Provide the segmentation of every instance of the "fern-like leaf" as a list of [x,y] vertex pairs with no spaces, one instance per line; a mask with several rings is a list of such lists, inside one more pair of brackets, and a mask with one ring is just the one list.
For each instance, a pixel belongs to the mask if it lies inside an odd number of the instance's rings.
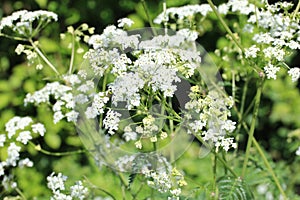
[[239,178],[229,177],[231,176],[226,176],[219,179],[218,184],[219,199],[222,200],[253,200],[254,198],[252,193],[247,185],[244,181]]

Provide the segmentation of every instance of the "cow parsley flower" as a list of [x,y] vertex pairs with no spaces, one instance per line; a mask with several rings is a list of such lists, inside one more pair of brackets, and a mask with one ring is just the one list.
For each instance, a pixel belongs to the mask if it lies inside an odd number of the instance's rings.
[[256,58],[257,57],[257,53],[260,49],[255,45],[252,45],[250,48],[246,49],[245,53],[245,57],[248,58]]
[[78,199],[82,200],[86,197],[88,193],[88,189],[87,188],[83,186],[81,181],[77,181],[79,182],[76,182],[76,184],[70,187],[71,193],[70,195],[74,198],[78,198]]
[[288,74],[292,77],[292,81],[294,82],[298,81],[298,80],[300,76],[300,68],[296,67],[289,69]]
[[109,134],[113,135],[118,129],[119,124],[120,120],[121,114],[117,112],[110,109],[109,110],[108,112],[107,112],[105,117],[103,121],[103,126],[104,124],[105,129],[107,129]]
[[44,125],[40,123],[36,123],[36,124],[31,125],[32,130],[34,133],[38,133],[39,135],[44,136],[44,135],[46,131],[45,126]]
[[299,146],[296,152],[296,155],[299,156],[300,156],[300,146]]
[[7,151],[8,155],[6,161],[7,165],[10,166],[16,166],[16,163],[19,159],[20,154],[19,153],[21,149],[21,147],[16,145],[14,142],[11,142],[9,146]]
[[276,67],[270,63],[268,63],[268,65],[264,67],[264,70],[266,74],[268,79],[272,79],[271,78],[275,80],[276,80],[276,76],[277,78],[276,73],[281,69],[278,67]]
[[64,184],[67,179],[67,176],[65,176],[61,173],[58,173],[56,176],[54,172],[52,174],[47,177],[47,182],[48,182],[47,184],[48,188],[52,190],[54,192],[58,190],[65,190],[65,186]]
[[20,131],[18,138],[17,136],[16,140],[21,142],[22,143],[26,145],[28,142],[28,141],[32,139],[31,132],[29,131],[22,131],[21,133]]
[[128,18],[121,18],[123,19],[119,19],[118,22],[118,27],[125,27],[123,26],[131,27],[134,22],[130,19]]
[[0,147],[3,147],[6,140],[6,135],[4,134],[0,134]]
[[9,139],[13,137],[12,136],[16,134],[16,131],[20,130],[24,130],[24,128],[28,126],[31,122],[32,124],[32,119],[29,117],[22,117],[16,116],[11,119],[5,124],[5,129],[8,133],[8,137]]
[[23,10],[12,13],[12,15],[3,18],[0,22],[0,32],[4,32],[5,29],[9,29],[14,32],[24,37],[29,37],[34,36],[31,34],[34,34],[36,30],[40,30],[41,26],[36,26],[40,23],[35,23],[33,22],[37,20],[44,25],[52,21],[57,21],[58,16],[54,13],[49,11],[42,10],[32,11]]
[[19,161],[18,166],[18,167],[22,168],[23,167],[33,167],[33,163],[29,158],[25,158],[25,159]]

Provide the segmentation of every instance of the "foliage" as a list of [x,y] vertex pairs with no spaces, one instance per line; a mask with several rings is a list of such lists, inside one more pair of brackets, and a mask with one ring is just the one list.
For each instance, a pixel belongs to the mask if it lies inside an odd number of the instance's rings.
[[[0,155],[1,199],[124,199],[299,199],[300,132],[299,127],[299,56],[300,42],[299,11],[300,3],[235,0],[223,1],[215,4],[210,0],[204,2],[196,0],[177,1],[94,1],[61,1],[38,0],[34,1],[5,1],[1,9],[0,34],[1,38],[0,57],[1,72],[0,79]],[[37,10],[13,12],[20,9]],[[140,29],[151,25],[150,29]]]

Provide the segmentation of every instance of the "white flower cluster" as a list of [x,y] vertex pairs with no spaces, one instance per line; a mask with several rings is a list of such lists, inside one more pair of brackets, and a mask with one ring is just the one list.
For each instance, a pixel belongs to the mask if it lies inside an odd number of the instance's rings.
[[272,79],[271,78],[275,80],[276,80],[276,76],[277,78],[276,74],[280,69],[281,68],[277,67],[270,63],[268,63],[268,65],[264,67],[264,70],[266,74],[268,79]]
[[[15,12],[11,15],[3,18],[0,22],[0,33],[4,31],[6,27],[7,28],[20,35],[26,37],[31,36],[35,32],[35,28],[39,28],[44,26],[48,23],[52,21],[52,20],[57,21],[58,16],[54,13],[49,11],[40,10],[34,11],[21,10],[16,12]],[[35,25],[38,27],[33,27],[35,23],[33,22],[37,20],[39,22]]]
[[109,109],[103,121],[103,126],[104,124],[105,129],[107,129],[109,134],[111,135],[115,134],[116,133],[114,132],[118,130],[118,126],[120,121],[121,114],[117,112],[110,109]]
[[139,41],[139,35],[130,35],[125,31],[121,29],[118,29],[116,26],[112,25],[107,27],[106,27],[101,35],[92,35],[89,41],[89,44],[93,46],[94,49],[106,48],[111,47],[122,47],[123,50],[130,48],[137,49]]
[[180,19],[189,18],[187,17],[193,16],[198,13],[199,13],[203,16],[204,16],[208,15],[206,14],[213,11],[209,5],[210,4],[202,4],[200,5],[188,5],[177,8],[178,7],[172,7],[167,9],[165,14],[164,12],[160,14],[154,19],[154,23],[159,24],[166,22],[170,20],[170,18],[178,17]]
[[74,184],[76,185],[71,186],[70,189],[70,194],[66,194],[61,191],[64,191],[66,189],[65,186],[65,181],[67,180],[67,176],[65,176],[61,173],[58,173],[56,176],[54,172],[52,174],[47,177],[47,184],[48,188],[52,190],[53,194],[53,195],[51,198],[51,200],[72,200],[73,198],[82,200],[86,198],[88,194],[88,189],[82,185],[82,181],[79,181]]
[[300,68],[296,67],[292,68],[288,71],[288,74],[292,77],[292,81],[294,82],[298,81],[298,80],[300,77]]
[[[75,104],[74,97],[72,93],[72,88],[68,86],[60,84],[59,82],[53,82],[51,83],[47,83],[45,87],[37,91],[32,94],[27,94],[25,99],[24,100],[24,104],[26,105],[29,103],[33,103],[37,105],[41,104],[42,103],[46,103],[50,104],[50,98],[53,97],[56,101],[53,106],[52,109],[54,113],[53,118],[53,123],[57,123],[66,116],[68,122],[76,122],[77,120],[78,114],[79,113],[74,110],[75,108]],[[69,80],[70,84],[74,84],[78,82],[79,80],[73,76],[64,79]]]
[[148,186],[149,186],[156,189],[157,190],[162,193],[168,193],[172,195],[173,196],[168,197],[168,199],[174,199],[179,200],[179,196],[181,193],[181,187],[187,185],[186,181],[184,180],[184,176],[175,168],[173,168],[171,172],[170,172],[163,170],[158,170],[156,171],[145,168],[142,172],[148,180],[147,182]]
[[121,18],[123,19],[119,19],[118,22],[118,27],[125,27],[123,26],[131,27],[134,22],[130,19],[128,18]]
[[191,100],[186,103],[185,107],[188,112],[185,117],[187,118],[188,122],[187,126],[188,128],[188,133],[193,133],[198,134],[202,136],[204,141],[209,141],[213,142],[215,146],[217,152],[220,147],[227,151],[231,148],[236,148],[236,143],[234,143],[233,138],[227,136],[227,133],[231,133],[235,130],[235,126],[236,122],[231,121],[233,120],[227,119],[231,116],[230,109],[233,105],[233,99],[224,97],[216,91],[212,90],[204,98],[200,93],[199,86],[194,86],[191,88],[192,92],[190,94]]
[[136,148],[141,149],[143,148],[141,139],[146,139],[147,137],[150,141],[151,142],[157,142],[158,138],[157,137],[158,133],[160,133],[160,137],[162,140],[166,138],[168,136],[167,133],[163,132],[161,132],[156,124],[155,119],[152,115],[148,115],[142,119],[142,125],[135,126],[135,131],[133,131],[130,125],[129,125],[124,128],[124,132],[123,136],[126,142],[127,141],[133,140],[134,141],[138,139],[139,137],[139,140],[135,142],[135,144]]
[[4,172],[5,169],[10,169],[18,167],[20,168],[27,167],[33,167],[33,162],[29,158],[25,158],[21,159],[20,155],[22,147],[22,144],[25,145],[33,138],[33,133],[38,134],[43,137],[46,131],[46,130],[43,124],[39,123],[33,123],[33,120],[29,117],[22,117],[16,116],[11,119],[5,124],[5,129],[8,134],[0,134],[0,147],[4,147],[5,143],[9,143],[7,150],[7,155],[6,159],[0,162],[0,177],[3,178],[2,184],[7,191],[10,188],[14,188],[18,185],[13,179],[13,174],[6,175]]
[[295,154],[298,156],[300,156],[300,146],[299,146]]

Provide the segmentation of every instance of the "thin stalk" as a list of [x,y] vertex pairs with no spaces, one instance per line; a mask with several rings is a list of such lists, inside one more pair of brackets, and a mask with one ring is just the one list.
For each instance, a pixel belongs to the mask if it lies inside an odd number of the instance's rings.
[[244,52],[244,48],[242,46],[236,38],[233,33],[228,26],[216,8],[216,7],[212,1],[213,0],[207,0],[207,1],[215,14],[216,14],[217,18],[218,18],[228,34],[229,34],[232,39],[240,49],[243,53]]
[[215,193],[214,199],[216,198],[217,190],[216,192],[216,188],[217,182],[216,184],[217,180],[217,155],[216,157],[217,153],[215,153],[213,159],[213,190]]
[[285,200],[287,200],[287,197],[278,179],[269,162],[261,148],[259,144],[256,140],[257,139],[253,138],[253,143],[261,156],[264,162],[264,163],[272,177],[275,183],[284,199]]
[[[239,111],[242,117],[244,113],[244,110],[246,98],[248,87],[249,80],[247,77],[245,83],[243,87],[243,91],[241,100],[241,104],[240,111]],[[239,130],[240,130],[243,118],[241,118],[237,128],[237,132],[239,132]]]
[[235,74],[233,70],[232,73],[232,96],[235,101],[236,95],[236,87]]
[[43,60],[56,74],[56,75],[60,76],[60,74],[53,65],[45,56],[40,50],[34,43],[31,38],[30,40],[29,38],[29,41],[34,49]]
[[[281,186],[277,176],[276,175],[274,171],[270,165],[269,162],[256,139],[253,136],[252,140],[255,147],[258,151],[263,160],[266,167],[267,167],[268,171],[271,175],[275,183],[281,194],[284,198],[285,199],[287,199],[287,197],[282,187]],[[247,131],[248,135],[250,133],[249,129],[247,125],[243,120],[242,122],[243,128]],[[233,107],[238,116],[239,120],[240,122],[242,118],[242,116],[239,112],[236,107]]]
[[44,149],[42,149],[40,145],[35,145],[34,143],[30,142],[28,143],[36,149],[34,150],[36,150],[44,154],[54,156],[63,156],[77,154],[85,153],[87,151],[82,149],[79,150],[67,152],[51,152]]
[[[275,183],[281,194],[284,198],[285,199],[287,199],[286,195],[282,187],[281,186],[279,181],[275,173],[269,163],[269,162],[256,139],[253,136],[253,143],[255,147],[258,151],[263,160],[265,165],[268,169],[268,170],[272,177]],[[244,128],[247,132],[249,135],[249,129],[246,123],[244,122],[242,122],[242,124]],[[239,120],[243,119],[241,115],[236,108],[235,106],[234,108],[238,116]]]
[[154,27],[153,29],[154,25],[151,18],[150,17],[147,6],[145,0],[141,0],[141,2],[143,6],[146,16],[150,25],[152,31],[155,36],[157,35],[157,33],[155,29]]
[[251,122],[251,126],[250,127],[248,140],[246,150],[243,166],[242,171],[242,176],[243,178],[246,172],[247,166],[247,165],[250,153],[250,149],[252,145],[252,140],[253,142],[255,128],[257,116],[258,116],[258,112],[260,103],[262,90],[263,86],[263,80],[260,80],[259,87],[258,86],[257,92],[255,98],[255,102],[253,114]]
[[292,18],[292,19],[296,19],[295,18],[299,11],[300,7],[300,2],[299,0],[296,8],[293,13]]
[[19,188],[15,188],[16,192],[20,195],[23,200],[27,200],[27,199],[20,189]]
[[73,67],[75,58],[75,30],[72,34],[72,46],[71,57],[70,62],[69,69],[68,73],[71,74],[72,72]]
[[11,39],[19,41],[24,41],[28,42],[28,39],[25,38],[12,36],[0,33],[0,37],[1,36]]
[[[231,174],[237,178],[238,176],[231,168],[223,159],[220,155],[215,152],[213,152],[217,158],[224,166],[226,168],[231,172]],[[201,136],[200,136],[195,133],[192,134],[206,147],[209,148],[211,148],[209,144],[203,140]]]
[[[174,134],[174,121],[171,119],[169,119],[170,131],[170,135],[173,140]],[[171,144],[170,157],[170,161],[171,163],[175,161],[175,158],[173,146]],[[173,99],[169,98],[169,105],[172,110],[173,110],[172,107],[172,100]]]

